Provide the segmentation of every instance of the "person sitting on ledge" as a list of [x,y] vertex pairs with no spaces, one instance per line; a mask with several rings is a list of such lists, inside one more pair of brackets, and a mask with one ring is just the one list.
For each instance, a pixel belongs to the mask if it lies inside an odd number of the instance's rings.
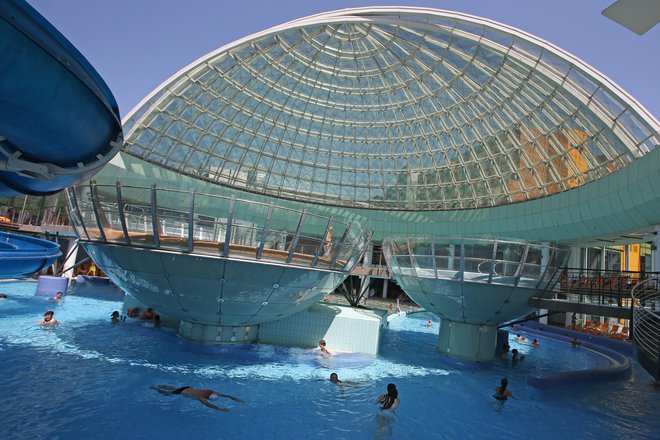
[[142,313],[141,318],[141,319],[146,320],[150,320],[154,318],[154,313],[152,309],[148,307],[146,311]]
[[54,319],[54,312],[52,311],[48,311],[44,314],[44,318],[43,318],[37,322],[41,325],[48,326],[55,326],[60,325],[58,321]]
[[192,398],[197,400],[204,405],[210,408],[220,411],[229,411],[229,408],[222,408],[210,403],[209,400],[213,400],[222,397],[230,399],[241,403],[245,402],[241,399],[220,393],[219,392],[207,389],[197,389],[187,386],[176,388],[172,386],[164,385],[158,385],[155,387],[149,387],[163,395],[182,395],[185,397]]

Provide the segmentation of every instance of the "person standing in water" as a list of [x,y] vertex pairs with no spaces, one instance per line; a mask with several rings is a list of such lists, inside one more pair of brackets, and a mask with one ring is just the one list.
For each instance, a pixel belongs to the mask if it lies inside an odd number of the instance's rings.
[[381,395],[378,400],[377,403],[382,405],[380,409],[383,410],[393,410],[397,408],[400,402],[398,395],[398,391],[395,384],[391,383],[387,385],[387,393]]
[[511,391],[507,389],[508,383],[508,379],[502,377],[500,386],[496,387],[496,393],[492,396],[496,399],[502,401],[506,401],[509,397],[513,397]]
[[325,340],[321,340],[320,339],[319,344],[320,353],[325,356],[330,356],[333,354],[327,347],[326,342]]
[[197,400],[204,405],[215,410],[227,412],[229,408],[222,408],[209,402],[209,400],[213,400],[222,397],[230,399],[241,403],[245,402],[241,399],[220,393],[219,392],[207,389],[197,389],[187,386],[177,388],[167,385],[158,385],[155,387],[149,387],[163,395],[180,395]]
[[55,319],[54,318],[54,312],[52,311],[48,311],[44,314],[44,318],[43,318],[37,322],[41,325],[48,326],[55,326],[59,325],[59,322]]

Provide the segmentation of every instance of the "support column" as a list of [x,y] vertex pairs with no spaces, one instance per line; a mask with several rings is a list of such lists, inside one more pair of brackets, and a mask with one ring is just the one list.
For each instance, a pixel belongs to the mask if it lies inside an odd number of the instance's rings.
[[624,270],[630,270],[630,245],[625,245],[624,248],[625,257],[624,266]]
[[541,249],[541,263],[540,273],[543,274],[549,262],[550,255],[549,242],[542,242],[543,247]]
[[384,278],[383,281],[382,298],[387,298],[388,286],[389,280],[388,278]]
[[491,326],[470,324],[442,319],[441,322],[437,350],[451,357],[470,360],[485,361],[491,360],[495,358],[497,345],[497,326]]
[[363,261],[363,265],[366,267],[372,267],[373,249],[373,244],[370,243],[367,248],[364,255]]
[[214,344],[227,344],[225,345],[252,343],[257,340],[259,332],[259,325],[239,326],[222,326],[215,324],[205,324],[196,322],[184,321],[180,321],[177,333],[181,337],[198,342]]
[[452,244],[448,246],[449,251],[448,264],[448,269],[450,270],[454,270],[454,265],[455,249],[455,245]]
[[[63,269],[67,269],[75,265],[79,248],[78,239],[70,240],[66,252],[67,258],[64,262]],[[70,282],[74,277],[74,269],[72,269],[67,271],[63,274]]]

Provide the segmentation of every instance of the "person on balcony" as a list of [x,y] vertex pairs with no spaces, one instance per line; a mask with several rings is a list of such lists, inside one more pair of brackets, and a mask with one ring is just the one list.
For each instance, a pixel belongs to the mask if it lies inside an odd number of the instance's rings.
[[333,227],[329,227],[326,233],[324,245],[323,243],[324,255],[324,256],[328,256],[330,252],[332,245],[332,235]]

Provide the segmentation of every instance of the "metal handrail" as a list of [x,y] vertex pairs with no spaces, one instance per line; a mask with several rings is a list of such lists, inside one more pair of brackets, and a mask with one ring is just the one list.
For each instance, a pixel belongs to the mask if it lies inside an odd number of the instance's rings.
[[[349,272],[358,261],[371,235],[356,222],[313,214],[306,209],[296,209],[229,196],[200,193],[196,191],[142,186],[122,185],[118,182],[113,185],[91,183],[68,188],[66,194],[76,234],[84,241],[109,243],[134,247],[173,248],[188,253],[211,253],[234,258],[261,260],[268,259],[283,263],[345,272]],[[332,243],[333,251],[327,256],[318,255],[327,234],[327,229],[333,227],[338,230],[345,229],[341,239]],[[208,209],[203,212],[194,212],[202,205]],[[209,216],[209,205],[212,210]]]
[[[529,287],[532,282],[538,289],[548,273],[555,274],[558,267],[563,267],[570,253],[568,248],[550,244],[498,239],[436,237],[429,236],[425,237],[388,237],[383,240],[382,249],[391,272],[398,276],[408,272],[422,278],[452,278],[464,283],[467,274],[487,275],[488,278],[469,276],[469,282],[482,283],[511,284],[515,286],[522,282]],[[497,257],[500,251],[507,253],[507,247],[514,247],[510,256]],[[478,244],[480,248],[476,253],[467,247]],[[488,271],[481,269],[485,263],[491,264]],[[498,272],[496,268],[498,264],[504,265],[503,269]],[[558,257],[559,252],[554,251],[562,251],[562,258]],[[519,253],[514,252],[515,248],[520,249]],[[540,262],[530,258],[535,256]],[[530,254],[533,248],[535,254]],[[442,247],[444,253],[439,252]],[[446,266],[440,262],[446,262]]]
[[639,348],[643,350],[646,354],[657,363],[660,359],[660,277],[654,277],[645,280],[637,284],[631,291],[632,305],[632,329],[633,339]]

